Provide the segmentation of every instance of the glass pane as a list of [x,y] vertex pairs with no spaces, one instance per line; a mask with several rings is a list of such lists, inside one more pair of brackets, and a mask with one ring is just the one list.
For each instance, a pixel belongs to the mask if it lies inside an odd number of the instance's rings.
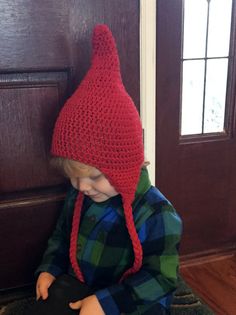
[[225,109],[226,87],[227,79],[228,59],[220,59],[218,60],[208,60],[207,63],[206,89],[205,107],[204,128],[204,133],[215,132],[222,132],[224,129],[224,117]]
[[207,0],[185,0],[184,15],[184,38],[183,57],[184,59],[189,58],[197,58],[195,57],[201,58],[205,56],[206,33],[207,23]]
[[211,0],[210,5],[209,23],[208,46],[208,57],[213,57],[228,56],[229,52],[230,29],[231,23],[231,18],[232,0]]
[[204,66],[205,62],[203,60],[183,61],[183,72],[182,95],[182,112],[181,131],[181,135],[196,134],[202,133],[202,123],[203,101],[204,75]]

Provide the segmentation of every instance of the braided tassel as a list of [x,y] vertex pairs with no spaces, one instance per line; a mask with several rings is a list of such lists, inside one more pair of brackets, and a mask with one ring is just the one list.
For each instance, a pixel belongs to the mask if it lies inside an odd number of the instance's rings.
[[73,216],[72,227],[71,235],[70,240],[70,259],[72,267],[77,277],[80,281],[84,283],[85,282],[84,278],[77,261],[77,244],[79,228],[81,215],[81,212],[84,196],[82,193],[79,193],[75,204],[75,208]]
[[132,242],[134,253],[134,257],[135,255],[133,266],[124,273],[121,278],[119,282],[121,283],[124,279],[130,275],[135,273],[140,269],[142,265],[143,253],[142,246],[139,239],[134,222],[133,216],[133,212],[131,204],[131,202],[124,200],[125,199],[124,197],[123,202],[125,219],[126,219],[126,225]]

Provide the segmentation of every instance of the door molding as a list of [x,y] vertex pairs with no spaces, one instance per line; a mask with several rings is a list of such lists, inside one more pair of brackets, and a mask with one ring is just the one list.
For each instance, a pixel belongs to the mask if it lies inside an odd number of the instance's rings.
[[156,154],[156,78],[156,0],[141,0],[140,5],[140,114],[144,131],[144,138],[145,158],[150,162],[149,171],[151,183],[155,185]]

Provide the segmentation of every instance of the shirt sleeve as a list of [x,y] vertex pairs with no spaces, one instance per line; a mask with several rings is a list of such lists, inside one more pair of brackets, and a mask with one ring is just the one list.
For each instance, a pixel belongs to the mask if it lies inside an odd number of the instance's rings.
[[73,205],[75,197],[75,190],[71,189],[68,193],[65,200],[64,206],[60,215],[57,222],[56,227],[53,233],[48,242],[48,245],[43,257],[42,261],[40,265],[37,269],[35,273],[36,277],[40,272],[48,272],[56,277],[63,273],[67,272],[69,263],[69,249],[70,243],[69,234],[72,217],[73,209]]
[[178,256],[178,250],[182,228],[181,221],[171,204],[167,202],[160,202],[156,210],[141,227],[138,232],[143,248],[143,264],[141,269],[135,274],[128,277],[120,284],[114,285],[99,291],[95,293],[105,313],[114,315],[122,313],[130,314],[134,312],[143,313],[141,309],[147,308],[154,304],[158,303],[167,308],[169,307],[173,293],[176,288],[179,261]]

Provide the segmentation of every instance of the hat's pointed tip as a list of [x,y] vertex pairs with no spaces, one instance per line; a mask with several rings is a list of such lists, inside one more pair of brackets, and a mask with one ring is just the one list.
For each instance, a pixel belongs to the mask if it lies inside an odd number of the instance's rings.
[[113,69],[119,70],[119,59],[115,41],[111,31],[107,25],[103,24],[99,24],[94,27],[93,34],[93,61],[97,63],[97,56],[99,60],[99,63],[103,64],[103,67],[109,67]]
[[94,36],[97,36],[106,33],[104,34],[110,33],[111,35],[111,32],[109,28],[106,24],[97,24],[94,28],[93,32]]
[[95,53],[97,52],[98,54],[101,50],[103,53],[107,51],[107,52],[115,49],[116,51],[116,46],[115,41],[113,37],[112,33],[108,26],[104,24],[99,24],[95,26],[93,32],[93,48]]

